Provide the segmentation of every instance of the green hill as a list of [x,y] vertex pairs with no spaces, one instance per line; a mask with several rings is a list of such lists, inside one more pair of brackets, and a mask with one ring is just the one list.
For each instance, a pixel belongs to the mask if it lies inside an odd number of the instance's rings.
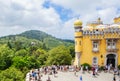
[[50,49],[55,47],[59,45],[71,46],[72,45],[73,47],[74,43],[72,40],[64,40],[56,38],[44,32],[36,30],[29,30],[31,31],[26,31],[20,34],[14,35],[5,36],[0,38],[0,43],[2,44],[10,42],[14,43],[15,42],[20,42],[18,43],[25,45],[23,47],[29,46],[32,42],[36,43],[36,44],[41,46],[42,47],[46,47],[44,48]]
[[31,31],[26,31],[18,35],[18,36],[22,36],[30,39],[34,39],[38,40],[43,41],[43,39],[51,37],[49,38],[52,38],[52,36],[47,34],[44,32],[37,30],[29,30]]

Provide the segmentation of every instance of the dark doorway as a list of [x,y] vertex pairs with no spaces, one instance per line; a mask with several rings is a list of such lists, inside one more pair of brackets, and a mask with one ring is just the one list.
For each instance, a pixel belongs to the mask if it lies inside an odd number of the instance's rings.
[[115,67],[115,59],[116,55],[112,54],[108,54],[110,55],[107,55],[107,65],[112,64],[112,67]]

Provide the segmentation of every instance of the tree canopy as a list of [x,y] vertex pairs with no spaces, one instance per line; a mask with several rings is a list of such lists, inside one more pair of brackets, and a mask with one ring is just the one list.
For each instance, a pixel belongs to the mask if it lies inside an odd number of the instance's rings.
[[74,50],[73,43],[71,42],[67,42],[68,40],[67,41],[58,39],[56,38],[39,31],[28,31],[22,34],[17,35],[13,35],[2,37],[0,39],[0,81],[24,81],[24,78],[26,74],[28,71],[29,70],[33,68],[39,68],[43,66],[51,65],[55,64],[56,65],[67,65],[71,64],[72,57],[73,59],[74,57]]
[[64,46],[59,46],[55,48],[53,48],[53,49],[49,51],[49,55],[46,62],[47,65],[67,65],[71,64],[72,56],[71,58],[70,51]]
[[19,70],[13,67],[12,67],[10,68],[9,68],[5,70],[0,73],[0,81],[24,81],[24,74]]

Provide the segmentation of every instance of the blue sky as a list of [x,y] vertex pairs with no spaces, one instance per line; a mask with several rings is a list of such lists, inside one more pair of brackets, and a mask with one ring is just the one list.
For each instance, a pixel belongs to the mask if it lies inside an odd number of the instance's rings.
[[57,13],[58,15],[59,13],[60,19],[64,22],[65,22],[70,19],[73,17],[69,15],[73,13],[71,9],[66,9],[63,7],[59,5],[57,5],[53,3],[52,3],[49,1],[45,1],[43,5],[43,7],[48,8],[53,7]]
[[120,1],[118,0],[109,0],[109,2],[106,0],[0,0],[0,36],[4,36],[12,34],[18,34],[23,32],[27,30],[40,30],[52,35],[58,38],[67,39],[74,39],[74,29],[73,25],[74,21],[78,18],[83,21],[83,25],[85,28],[85,24],[89,21],[92,21],[97,19],[99,16],[103,21],[105,24],[113,23],[113,18],[118,17],[120,16]]

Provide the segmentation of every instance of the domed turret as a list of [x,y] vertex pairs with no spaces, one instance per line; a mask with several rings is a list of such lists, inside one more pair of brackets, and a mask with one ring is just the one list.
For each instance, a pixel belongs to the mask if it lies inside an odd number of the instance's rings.
[[82,39],[83,35],[82,25],[82,21],[78,19],[74,22],[75,36],[75,65],[80,66],[80,58],[82,51],[82,43],[83,37]]
[[82,27],[82,21],[78,19],[74,22],[74,27]]

